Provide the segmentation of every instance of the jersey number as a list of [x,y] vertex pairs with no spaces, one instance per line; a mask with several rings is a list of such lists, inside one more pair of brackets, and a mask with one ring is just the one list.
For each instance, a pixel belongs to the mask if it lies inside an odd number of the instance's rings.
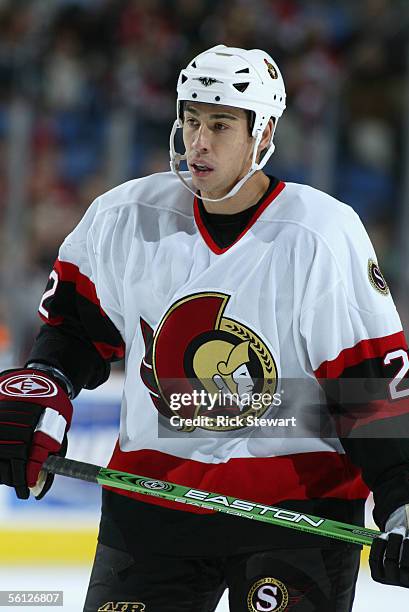
[[397,387],[409,371],[409,359],[408,354],[404,349],[399,349],[387,354],[384,359],[384,364],[389,365],[393,360],[400,359],[402,360],[402,367],[393,379],[389,384],[390,394],[392,399],[398,399],[409,396],[409,389],[402,389],[398,390]]
[[46,291],[44,293],[39,306],[39,311],[44,317],[49,318],[49,314],[44,305],[45,300],[54,295],[56,291],[59,279],[56,271],[52,269],[51,275],[50,273],[49,279],[53,281],[52,287]]

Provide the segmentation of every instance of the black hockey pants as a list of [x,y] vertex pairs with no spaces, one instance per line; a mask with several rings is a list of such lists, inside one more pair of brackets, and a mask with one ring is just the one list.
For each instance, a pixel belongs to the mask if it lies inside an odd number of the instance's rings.
[[174,557],[156,552],[133,555],[102,544],[98,545],[85,605],[83,612],[214,612],[225,589],[229,589],[230,612],[349,612],[352,608],[360,554],[359,548],[348,545],[330,548],[308,548],[284,550],[280,549],[217,557]]

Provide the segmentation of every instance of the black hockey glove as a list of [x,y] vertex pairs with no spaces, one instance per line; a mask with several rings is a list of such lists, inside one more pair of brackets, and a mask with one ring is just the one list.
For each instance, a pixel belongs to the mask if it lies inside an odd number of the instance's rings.
[[372,544],[369,561],[372,578],[376,581],[384,584],[409,587],[409,504],[402,506],[392,513],[386,523],[385,529],[385,533],[374,540]]
[[36,485],[41,467],[50,454],[65,455],[67,444],[66,433],[70,426],[72,415],[72,404],[67,394],[59,384],[45,372],[34,369],[24,369],[20,370],[9,370],[0,375],[0,483],[14,487],[18,498],[27,499],[30,494],[29,488],[34,487],[34,493],[37,499],[41,499],[52,485],[54,475],[48,474],[41,487]]

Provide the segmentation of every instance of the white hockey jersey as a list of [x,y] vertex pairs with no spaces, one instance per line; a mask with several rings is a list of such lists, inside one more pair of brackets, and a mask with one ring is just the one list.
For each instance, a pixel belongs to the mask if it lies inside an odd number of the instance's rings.
[[[309,186],[281,182],[266,198],[235,243],[223,250],[214,242],[201,217],[198,203],[173,173],[162,173],[125,183],[98,198],[62,245],[39,311],[47,325],[58,326],[74,318],[104,360],[125,356],[126,370],[118,441],[109,466],[125,471],[265,503],[316,498],[364,499],[369,491],[336,435],[319,431],[321,389],[318,379],[361,375],[370,363],[383,364],[389,354],[401,368],[395,352],[406,348],[400,320],[365,229],[352,208]],[[181,506],[146,496],[143,500],[175,507]],[[221,401],[228,390],[234,399],[229,407]],[[209,407],[209,400],[218,392],[218,402]],[[124,491],[120,493],[141,499],[137,495]],[[185,511],[201,511],[183,506]]]

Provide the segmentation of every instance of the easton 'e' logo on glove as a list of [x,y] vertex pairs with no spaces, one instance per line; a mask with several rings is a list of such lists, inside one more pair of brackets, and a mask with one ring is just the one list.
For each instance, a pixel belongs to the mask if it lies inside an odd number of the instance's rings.
[[58,394],[58,390],[56,384],[47,376],[36,374],[29,375],[25,374],[20,374],[7,377],[0,383],[0,394],[11,397],[52,397]]
[[[24,499],[29,497],[29,487],[35,486],[42,465],[50,454],[66,455],[66,433],[70,426],[73,408],[67,394],[60,385],[44,372],[33,369],[6,371],[0,378],[0,483],[14,487],[18,497]],[[43,497],[52,484],[53,476],[49,475],[38,498]]]

